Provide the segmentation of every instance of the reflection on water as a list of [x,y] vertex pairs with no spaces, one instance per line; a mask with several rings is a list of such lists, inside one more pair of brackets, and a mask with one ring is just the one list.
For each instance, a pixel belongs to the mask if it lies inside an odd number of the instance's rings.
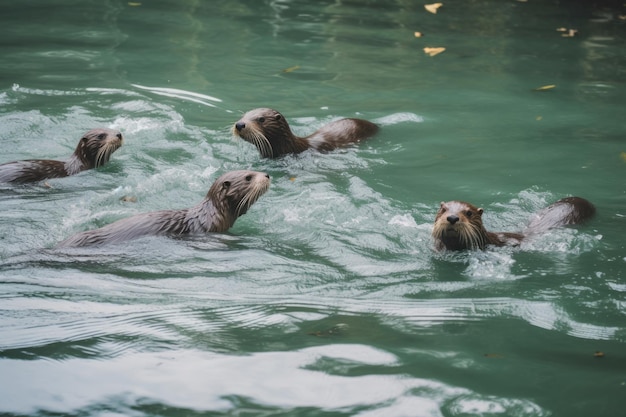
[[[624,407],[624,282],[623,81],[624,8],[576,4],[451,0],[434,15],[415,2],[189,1],[48,3],[35,1],[0,6],[4,18],[0,96],[1,162],[34,158],[62,159],[70,155],[80,134],[99,125],[121,130],[126,141],[105,167],[43,184],[0,187],[0,415],[241,415],[482,416],[617,415]],[[271,190],[227,233],[183,239],[151,237],[101,248],[52,249],[69,235],[142,212],[188,207],[201,199],[217,176],[233,169],[253,169],[271,174]],[[521,231],[535,212],[566,195],[582,195],[597,204],[598,217],[585,226],[555,230],[524,242],[521,248],[493,248],[483,252],[436,253],[429,235],[440,200],[461,199],[482,207],[488,230]],[[233,138],[230,129],[240,113],[265,105],[282,111],[300,136],[342,116],[371,119],[383,127],[376,138],[327,154],[309,152],[276,160],[261,159],[253,145]],[[444,53],[429,58],[423,47],[444,46]],[[578,29],[575,37],[561,37],[560,27]]]

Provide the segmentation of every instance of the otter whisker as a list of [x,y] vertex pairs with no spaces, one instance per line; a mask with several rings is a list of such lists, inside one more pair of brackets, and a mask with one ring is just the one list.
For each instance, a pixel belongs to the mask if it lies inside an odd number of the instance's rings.
[[251,134],[255,145],[263,157],[273,157],[273,150],[271,144],[265,135],[257,131],[252,131]]
[[107,161],[105,160],[109,146],[110,145],[104,145],[97,151],[95,159],[95,167],[99,167],[103,165]]

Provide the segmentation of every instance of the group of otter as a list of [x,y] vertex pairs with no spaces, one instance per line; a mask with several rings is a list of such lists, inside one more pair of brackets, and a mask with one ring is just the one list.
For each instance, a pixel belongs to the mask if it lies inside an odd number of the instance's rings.
[[[179,236],[212,232],[225,232],[269,189],[270,175],[257,171],[241,170],[224,173],[213,183],[203,201],[191,208],[176,210],[164,210],[134,215],[100,228],[78,233],[59,243],[57,247],[93,246],[124,241],[150,235]],[[485,249],[487,245],[502,246],[518,246],[526,238],[556,227],[579,224],[593,217],[596,209],[588,200],[578,197],[568,197],[559,200],[535,214],[524,231],[519,233],[501,232],[490,232],[485,229],[482,219],[483,209],[466,202],[458,201],[442,202],[435,219],[432,235],[437,250],[448,250]],[[286,119],[277,111],[266,107],[249,111],[233,125],[232,131],[234,135],[256,146],[262,157],[275,158],[290,154],[298,154],[309,149],[325,152],[357,142],[375,135],[379,127],[375,124],[364,119],[346,118],[331,122],[306,137],[299,137],[293,134]],[[83,171],[102,166],[108,162],[112,153],[122,146],[123,138],[119,131],[108,129],[95,129],[86,133],[80,140],[74,152],[66,162],[50,160],[25,160],[0,164],[0,183],[24,184],[73,175]]]

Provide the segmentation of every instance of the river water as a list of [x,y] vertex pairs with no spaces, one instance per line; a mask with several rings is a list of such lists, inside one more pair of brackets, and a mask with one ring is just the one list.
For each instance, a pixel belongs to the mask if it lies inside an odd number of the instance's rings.
[[[0,416],[619,416],[626,408],[626,117],[626,10],[621,3],[491,0],[449,0],[433,14],[415,0],[287,1],[69,1],[28,0],[1,4],[0,162],[33,158],[67,159],[84,131],[102,126],[121,130],[126,140],[106,167],[32,186],[0,185]],[[227,233],[186,239],[148,238],[102,247],[59,252],[53,246],[66,237],[137,213],[196,205],[219,174],[236,169],[253,169],[271,174],[272,187]],[[597,205],[597,217],[581,227],[558,229],[526,242],[521,248],[492,248],[481,252],[436,253],[429,234],[441,200],[466,200],[484,208],[488,230],[519,231],[534,211],[568,194],[583,196]],[[339,117],[362,117],[379,123],[381,132],[366,142],[327,154],[307,153],[275,160],[261,159],[253,145],[233,139],[230,129],[244,111],[269,106],[281,111],[301,136]],[[423,52],[426,47],[446,49],[433,57]]]

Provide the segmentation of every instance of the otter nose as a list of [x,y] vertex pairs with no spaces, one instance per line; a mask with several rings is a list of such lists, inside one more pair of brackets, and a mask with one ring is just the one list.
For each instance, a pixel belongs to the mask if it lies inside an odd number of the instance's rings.
[[121,140],[122,138],[122,134],[118,132],[116,135],[117,138]]
[[238,132],[239,131],[240,131],[245,128],[245,123],[243,122],[237,122],[235,126]]
[[451,224],[455,224],[459,219],[459,217],[455,215],[451,215],[447,217],[447,221]]

